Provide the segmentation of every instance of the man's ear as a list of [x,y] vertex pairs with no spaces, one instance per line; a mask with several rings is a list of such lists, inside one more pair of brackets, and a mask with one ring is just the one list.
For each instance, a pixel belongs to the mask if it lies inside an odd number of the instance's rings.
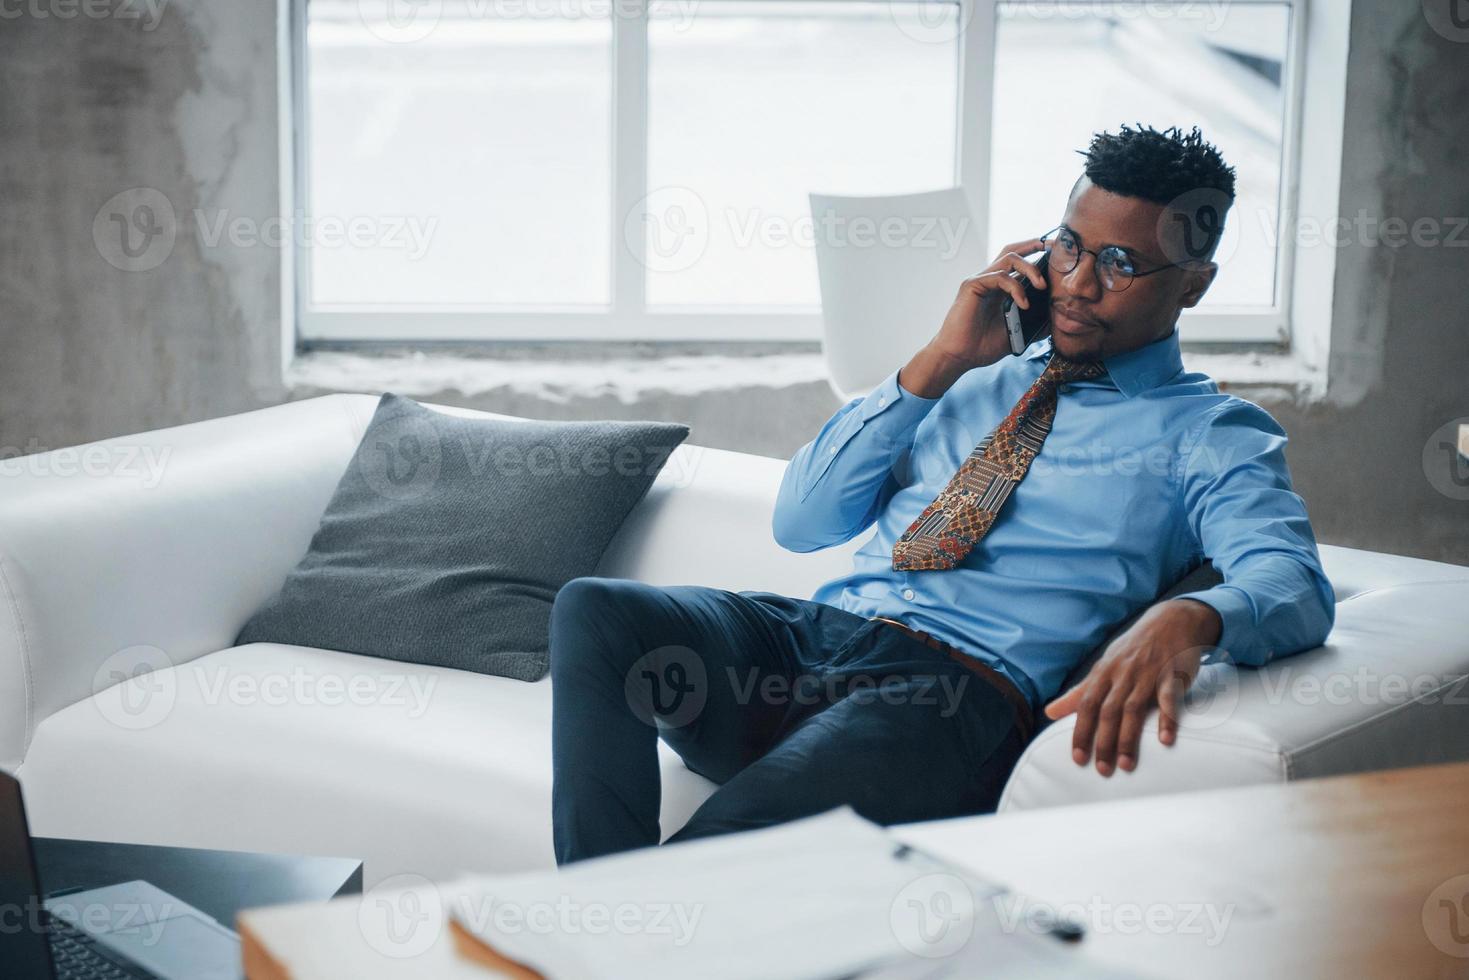
[[1216,263],[1210,262],[1205,266],[1195,270],[1190,270],[1187,275],[1185,290],[1180,299],[1181,308],[1188,309],[1196,307],[1211,286],[1218,272],[1218,267]]

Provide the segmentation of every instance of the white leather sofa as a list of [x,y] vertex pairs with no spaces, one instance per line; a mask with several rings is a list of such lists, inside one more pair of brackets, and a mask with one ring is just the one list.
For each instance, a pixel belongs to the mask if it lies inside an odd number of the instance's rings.
[[[369,396],[334,395],[237,416],[5,462],[0,469],[0,764],[20,772],[36,834],[364,858],[369,882],[403,871],[443,877],[461,870],[513,870],[552,865],[549,680],[537,684],[272,643],[232,647],[243,621],[276,589],[301,556],[377,402]],[[1207,667],[1175,748],[1163,750],[1150,733],[1137,772],[1106,779],[1069,761],[1070,722],[1052,725],[1030,746],[1009,783],[1001,807],[1010,810],[1469,758],[1469,568],[1328,546],[1321,549],[1340,604],[1329,644],[1258,671]],[[687,446],[680,449],[614,543],[600,572],[663,584],[694,583],[806,595],[847,562],[850,548],[801,557],[781,551],[770,537],[770,510],[783,465],[779,461]],[[672,833],[714,788],[664,748],[663,833]],[[697,535],[701,549],[679,546]]]

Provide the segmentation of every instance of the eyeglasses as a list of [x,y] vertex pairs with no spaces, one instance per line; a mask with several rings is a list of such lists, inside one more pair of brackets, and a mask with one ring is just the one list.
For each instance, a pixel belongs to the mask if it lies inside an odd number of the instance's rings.
[[1082,248],[1074,233],[1063,225],[1040,237],[1049,249],[1049,269],[1062,276],[1067,275],[1078,266],[1083,253],[1094,255],[1095,261],[1095,272],[1102,286],[1109,291],[1118,292],[1126,290],[1135,279],[1152,275],[1167,269],[1182,267],[1175,263],[1144,271],[1139,270],[1137,263],[1126,250],[1118,246],[1107,246],[1098,251]]

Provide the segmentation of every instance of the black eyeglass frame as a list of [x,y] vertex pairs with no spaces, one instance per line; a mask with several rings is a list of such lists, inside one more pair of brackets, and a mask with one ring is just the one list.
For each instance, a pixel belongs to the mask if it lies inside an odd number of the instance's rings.
[[[1104,246],[1100,251],[1083,248],[1075,231],[1062,223],[1037,238],[1048,246],[1045,251],[1048,268],[1060,275],[1068,275],[1080,264],[1082,254],[1091,254],[1094,258],[1094,275],[1105,290],[1118,293],[1126,291],[1135,279],[1150,276],[1169,269],[1188,267],[1179,263],[1172,263],[1145,271],[1132,271],[1124,284],[1119,288],[1110,287],[1099,273],[1104,253],[1112,252],[1120,255],[1133,265],[1131,256],[1119,246],[1112,245]],[[1053,264],[1055,260],[1054,236],[1063,231],[1069,234],[1076,242],[1077,254],[1075,263],[1069,268],[1064,270]],[[1113,262],[1113,269],[1118,267]]]

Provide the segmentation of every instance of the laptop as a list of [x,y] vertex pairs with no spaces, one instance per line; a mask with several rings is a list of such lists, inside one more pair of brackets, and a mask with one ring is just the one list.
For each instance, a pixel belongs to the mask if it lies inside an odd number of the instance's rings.
[[238,935],[203,913],[144,880],[42,896],[18,780],[0,770],[0,963],[5,977],[33,980],[240,980],[243,975]]

